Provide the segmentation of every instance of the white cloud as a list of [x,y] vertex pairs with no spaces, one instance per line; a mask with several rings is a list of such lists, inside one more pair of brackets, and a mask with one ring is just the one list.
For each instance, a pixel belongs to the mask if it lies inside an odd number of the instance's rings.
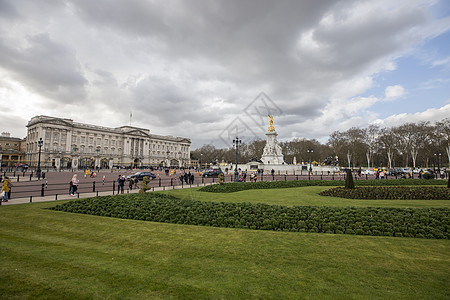
[[436,60],[432,62],[432,67],[443,66],[445,66],[450,67],[450,56],[447,57],[443,59],[437,60]]
[[384,119],[375,119],[372,123],[381,127],[391,127],[398,126],[402,124],[410,122],[417,123],[423,121],[439,121],[450,116],[450,103],[440,108],[431,108],[421,112],[411,113],[406,113],[396,114],[388,117]]
[[385,100],[393,100],[401,97],[405,95],[405,89],[400,85],[393,85],[395,86],[390,86],[386,87],[385,92]]

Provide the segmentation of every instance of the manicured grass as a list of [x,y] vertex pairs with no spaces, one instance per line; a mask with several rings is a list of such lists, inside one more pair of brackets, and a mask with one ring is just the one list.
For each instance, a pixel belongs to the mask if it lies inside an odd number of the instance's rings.
[[[190,299],[350,299],[448,299],[450,295],[450,241],[442,240],[278,232],[180,225],[118,219],[60,212],[43,209],[57,204],[53,202],[4,206],[0,207],[0,248],[2,252],[0,298],[57,299],[165,299],[169,298]],[[248,203],[260,198],[269,199],[266,190],[246,195]],[[196,191],[183,190],[187,197],[196,195]],[[305,188],[300,188],[297,196],[302,197]],[[316,201],[311,194],[308,201]]]
[[323,196],[318,195],[319,192],[330,189],[331,187],[312,186],[308,187],[303,187],[283,189],[247,190],[231,193],[214,193],[202,192],[197,188],[173,190],[166,191],[161,193],[172,195],[182,199],[187,199],[203,201],[228,202],[239,202],[260,203],[291,206],[329,206],[338,207],[355,206],[359,207],[363,206],[380,207],[408,207],[412,208],[435,207],[443,207],[450,208],[450,201],[434,200],[368,200],[348,199],[335,197]]

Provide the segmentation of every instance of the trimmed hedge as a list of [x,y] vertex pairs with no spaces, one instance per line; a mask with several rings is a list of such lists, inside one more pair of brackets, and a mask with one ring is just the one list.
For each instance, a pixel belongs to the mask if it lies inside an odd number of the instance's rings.
[[56,206],[50,209],[61,211],[127,219],[192,225],[281,231],[363,235],[444,239],[450,239],[450,223],[449,218],[450,208],[382,208],[360,207],[328,207],[300,206],[290,207],[264,204],[211,202],[188,200],[183,200],[170,196],[158,194],[134,194],[132,195],[108,196],[75,200]]
[[[312,186],[345,186],[345,180],[293,180],[291,181],[270,181],[248,182],[238,182],[228,183],[221,185],[211,185],[200,188],[198,191],[220,193],[228,193],[253,189],[266,189],[299,187]],[[354,182],[355,186],[398,186],[431,185],[445,185],[448,183],[443,180],[408,179],[407,179],[391,179],[387,180],[355,180]]]
[[391,187],[357,187],[351,190],[339,187],[320,192],[319,195],[345,198],[352,199],[371,199],[375,200],[380,199],[405,200],[450,200],[450,189],[446,187],[428,186],[395,186]]

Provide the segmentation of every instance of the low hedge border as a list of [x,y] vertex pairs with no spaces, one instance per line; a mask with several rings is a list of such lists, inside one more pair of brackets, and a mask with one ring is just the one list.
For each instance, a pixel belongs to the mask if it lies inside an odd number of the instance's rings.
[[131,195],[108,196],[75,200],[49,208],[53,210],[127,219],[192,225],[282,231],[383,236],[424,238],[435,239],[450,239],[450,223],[449,218],[450,208],[383,208],[361,207],[328,207],[300,206],[290,207],[274,205],[242,203],[207,202],[191,200],[182,200],[172,196],[157,194],[135,194]]
[[351,199],[357,199],[378,200],[382,199],[393,200],[450,200],[450,189],[446,187],[430,186],[395,186],[389,187],[386,186],[382,187],[356,187],[353,189],[347,189],[340,187],[334,188],[320,192],[319,195],[337,197]]
[[[248,182],[236,182],[219,185],[220,184],[211,185],[200,188],[199,191],[205,192],[222,193],[229,193],[253,189],[263,189],[286,188],[312,186],[345,186],[345,180],[293,180],[291,181],[270,181]],[[443,180],[408,179],[391,179],[387,180],[355,180],[354,182],[355,186],[400,186],[433,185],[447,185],[447,181]]]

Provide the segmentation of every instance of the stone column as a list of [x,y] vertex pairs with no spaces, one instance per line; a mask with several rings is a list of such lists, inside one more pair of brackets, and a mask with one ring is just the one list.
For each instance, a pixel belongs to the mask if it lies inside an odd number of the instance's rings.
[[56,155],[55,162],[55,166],[57,171],[60,171],[61,165],[61,153],[59,153]]

